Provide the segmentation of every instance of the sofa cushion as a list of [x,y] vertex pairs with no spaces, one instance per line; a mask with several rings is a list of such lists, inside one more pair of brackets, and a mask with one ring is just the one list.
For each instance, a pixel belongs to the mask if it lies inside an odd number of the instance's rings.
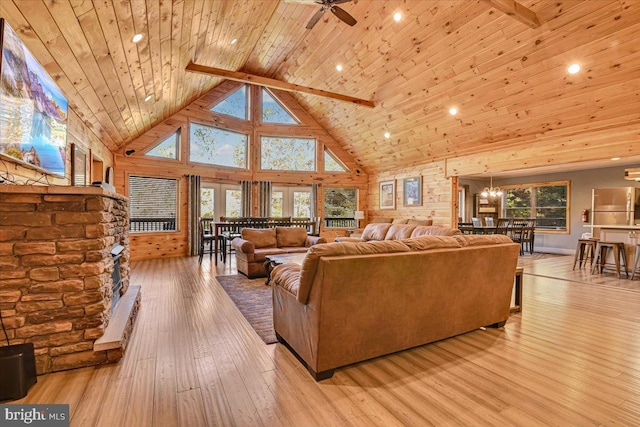
[[419,251],[443,248],[459,248],[463,246],[456,238],[449,236],[435,236],[426,235],[422,236],[402,240],[402,242],[415,251]]
[[510,243],[514,243],[508,236],[500,234],[484,235],[466,235],[462,234],[460,235],[454,236],[461,244],[463,246],[479,246],[488,245]]
[[392,224],[385,236],[385,240],[400,240],[405,239],[410,237],[413,231],[416,227],[415,225],[403,224]]
[[308,251],[308,247],[302,246],[303,247],[295,246],[291,246],[293,247],[284,246],[286,247],[282,247],[278,248],[288,253],[304,253]]
[[367,225],[363,231],[362,236],[362,241],[376,240],[380,241],[385,239],[387,233],[392,224],[390,223],[372,223]]
[[300,279],[300,285],[298,293],[298,301],[305,305],[308,302],[308,298],[310,294],[313,281],[315,277],[320,257],[330,256],[354,255],[405,252],[412,251],[407,245],[400,241],[396,240],[382,241],[354,242],[336,242],[313,246],[309,250],[302,264]]
[[460,230],[455,228],[442,227],[438,226],[416,226],[412,233],[410,237],[416,237],[426,235],[431,235],[450,236],[457,235],[461,234]]
[[430,226],[433,224],[433,220],[431,219],[423,219],[425,220],[417,219],[409,219],[407,223],[408,224],[412,224],[422,226]]
[[304,247],[307,239],[307,232],[305,228],[299,227],[276,227],[275,232],[276,232],[277,244],[278,247]]
[[241,231],[241,235],[243,239],[249,241],[253,244],[256,249],[261,248],[275,248],[277,244],[276,235],[276,230],[267,228],[268,229],[261,229],[243,228]]
[[404,218],[395,218],[397,219],[393,219],[392,224],[406,224],[408,223],[408,219]]

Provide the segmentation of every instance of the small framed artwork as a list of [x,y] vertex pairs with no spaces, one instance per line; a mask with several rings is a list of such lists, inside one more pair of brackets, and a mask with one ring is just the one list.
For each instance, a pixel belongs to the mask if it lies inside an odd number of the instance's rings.
[[86,185],[86,174],[87,158],[87,154],[82,150],[75,144],[71,144],[71,175],[72,185],[77,186],[82,186]]
[[396,187],[395,180],[391,180],[389,181],[381,181],[379,185],[380,191],[380,209],[395,209],[395,201]]
[[405,178],[403,182],[403,206],[422,206],[422,176],[417,177]]

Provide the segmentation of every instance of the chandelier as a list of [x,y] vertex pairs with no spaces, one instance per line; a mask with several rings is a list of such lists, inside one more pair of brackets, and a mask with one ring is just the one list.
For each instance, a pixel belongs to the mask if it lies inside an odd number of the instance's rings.
[[487,197],[498,197],[503,195],[503,193],[500,188],[501,187],[493,187],[492,181],[492,177],[491,175],[490,186],[491,187],[485,187],[483,191],[481,192],[481,196],[486,198]]

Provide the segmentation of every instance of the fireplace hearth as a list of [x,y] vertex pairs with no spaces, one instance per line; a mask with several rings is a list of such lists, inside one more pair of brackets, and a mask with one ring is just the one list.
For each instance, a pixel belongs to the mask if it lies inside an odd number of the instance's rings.
[[141,298],[140,286],[129,286],[129,237],[128,198],[102,188],[89,187],[0,185],[0,283],[0,308],[11,344],[33,343],[38,374],[112,362],[121,358],[135,321]]

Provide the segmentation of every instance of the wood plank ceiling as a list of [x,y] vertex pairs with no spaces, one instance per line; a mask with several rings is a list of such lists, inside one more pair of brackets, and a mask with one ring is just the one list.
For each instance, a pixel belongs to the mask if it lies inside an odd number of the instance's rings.
[[[450,0],[358,0],[340,5],[359,21],[351,28],[328,12],[311,31],[304,27],[319,6],[285,3],[279,0],[94,0],[2,0],[0,12],[62,88],[79,117],[115,152],[123,152],[126,144],[220,83],[222,79],[184,71],[190,61],[201,65],[254,74],[374,101],[374,109],[308,94],[295,94],[296,98],[368,172],[377,172],[505,147],[525,147],[550,138],[607,130],[612,141],[640,142],[640,0],[522,0],[518,2],[535,13],[541,25],[535,29],[491,7],[491,2]],[[579,62],[584,69],[576,75],[567,75],[566,68],[572,62]],[[130,42],[136,32],[145,36],[138,45]],[[448,114],[449,107],[459,108],[458,116]],[[393,21],[395,11],[403,14],[401,22]]]

